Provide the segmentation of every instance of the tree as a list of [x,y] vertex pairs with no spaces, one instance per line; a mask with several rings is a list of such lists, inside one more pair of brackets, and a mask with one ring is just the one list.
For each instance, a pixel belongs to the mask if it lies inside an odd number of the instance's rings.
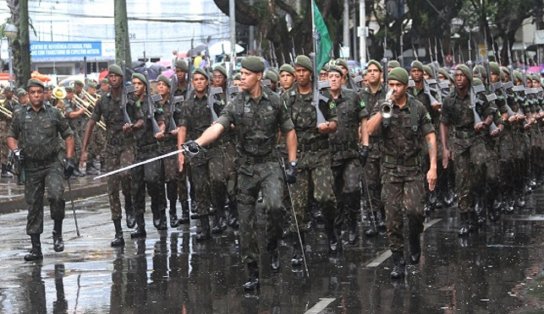
[[15,77],[15,84],[19,87],[25,87],[27,82],[31,76],[31,61],[30,52],[29,23],[28,0],[6,0],[9,10],[10,8],[11,17],[8,22],[9,22],[17,27],[17,36],[11,42],[13,69]]
[[132,61],[131,54],[130,44],[129,40],[128,23],[127,13],[126,6],[126,0],[114,0],[114,13],[115,37],[116,63],[121,66],[124,65],[130,67]]
[[[255,26],[260,39],[260,51],[255,52],[271,61],[273,48],[279,64],[292,61],[296,54],[307,54],[312,51],[312,21],[310,0],[300,0],[301,8],[297,13],[296,0],[253,0],[254,4],[250,5],[248,0],[236,0],[236,21],[242,25]],[[343,7],[333,0],[316,0],[328,27],[333,43],[338,43],[337,39],[341,38],[342,14]],[[229,15],[229,0],[214,0],[219,9],[225,14]],[[289,26],[286,20],[286,15],[292,22]],[[338,44],[335,44],[335,51],[338,52]]]

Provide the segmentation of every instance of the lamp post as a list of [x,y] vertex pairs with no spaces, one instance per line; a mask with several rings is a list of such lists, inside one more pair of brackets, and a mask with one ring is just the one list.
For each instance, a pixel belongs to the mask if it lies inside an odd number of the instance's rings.
[[15,25],[8,23],[7,22],[4,26],[4,34],[6,35],[8,42],[8,48],[9,70],[9,82],[10,86],[12,85],[13,73],[13,58],[11,41],[17,37],[17,28]]

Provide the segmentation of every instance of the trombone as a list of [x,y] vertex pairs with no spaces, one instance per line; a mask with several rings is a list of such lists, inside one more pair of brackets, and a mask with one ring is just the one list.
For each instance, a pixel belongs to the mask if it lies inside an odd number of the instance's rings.
[[[92,115],[92,113],[89,109],[89,107],[93,108],[91,104],[74,94],[74,103],[80,108],[84,109],[85,116],[86,115],[89,119]],[[96,123],[101,129],[106,130],[106,126],[104,122],[103,121],[99,121]]]
[[100,95],[96,95],[94,96],[92,95],[84,89],[82,89],[82,92],[83,96],[88,102],[90,104],[94,107],[99,99],[100,99]]
[[0,113],[4,115],[10,119],[12,119],[13,114],[12,111],[5,107],[5,99],[1,99],[3,100],[0,100]]

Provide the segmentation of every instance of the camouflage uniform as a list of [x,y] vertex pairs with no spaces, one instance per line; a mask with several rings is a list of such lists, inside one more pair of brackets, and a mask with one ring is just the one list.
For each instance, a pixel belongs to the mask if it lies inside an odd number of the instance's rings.
[[241,253],[243,261],[248,264],[257,263],[260,252],[257,239],[257,221],[256,204],[258,193],[262,190],[263,200],[263,209],[268,216],[266,229],[268,237],[278,239],[281,234],[281,209],[284,184],[281,166],[274,152],[277,140],[277,132],[279,128],[284,134],[294,128],[285,106],[280,98],[269,90],[263,88],[262,96],[257,99],[252,99],[247,92],[240,93],[226,106],[217,122],[227,129],[234,123],[238,141],[237,146],[238,159],[237,166],[237,192],[236,197],[240,223],[240,237]]
[[330,101],[335,103],[337,114],[338,112],[338,124],[336,132],[329,136],[329,140],[332,156],[332,167],[334,178],[334,190],[340,213],[337,216],[337,225],[341,225],[346,219],[351,232],[355,230],[357,225],[357,217],[360,210],[361,196],[360,184],[361,182],[361,165],[359,159],[359,125],[361,120],[368,117],[365,102],[361,101],[359,97],[355,92],[343,88],[338,98]]
[[[186,160],[183,171],[180,174],[178,171],[177,181],[178,195],[182,208],[182,217],[188,217],[189,207],[189,197],[188,190],[189,186],[187,183],[190,179],[190,164]],[[188,91],[187,88],[180,88],[179,86],[176,86],[176,91],[174,92],[174,96],[183,96],[186,100]],[[191,198],[194,202],[194,193],[191,189]]]
[[[385,213],[383,203],[381,199],[381,194],[382,186],[380,178],[381,178],[381,153],[382,139],[379,134],[369,136],[369,148],[370,150],[367,162],[363,169],[363,180],[367,181],[363,183],[363,187],[368,187],[368,191],[363,191],[366,195],[365,203],[369,198],[372,203],[366,207],[374,211],[372,214],[369,210],[369,215],[375,215],[372,219],[377,218],[378,222],[383,224],[383,220],[385,219]],[[372,112],[375,107],[379,106],[380,102],[385,99],[385,89],[381,85],[377,92],[373,94],[367,86],[362,90],[361,97],[365,105],[368,112]],[[373,234],[372,230],[366,234]]]
[[[304,95],[298,93],[297,83],[282,97],[287,106],[291,119],[294,123],[298,142],[297,148],[298,166],[297,180],[292,189],[292,198],[294,211],[298,222],[305,221],[305,213],[308,206],[309,191],[313,188],[313,197],[322,211],[326,221],[326,229],[329,234],[333,232],[336,215],[336,200],[333,190],[333,175],[331,167],[331,152],[329,146],[329,135],[319,133],[317,127],[317,114],[316,109],[312,104],[312,92]],[[320,101],[320,108],[326,121],[338,121],[334,102],[325,103]],[[296,230],[294,224],[291,224],[291,232]],[[299,227],[304,231],[307,227],[301,224]]]
[[43,195],[46,188],[50,207],[52,220],[59,221],[64,220],[65,211],[64,188],[64,170],[61,161],[64,156],[64,152],[60,146],[59,135],[64,139],[74,135],[68,123],[57,108],[43,106],[38,112],[34,111],[30,105],[16,112],[7,136],[18,140],[18,146],[24,158],[23,165],[26,177],[25,186],[25,199],[28,206],[27,226],[26,231],[28,235],[40,235],[43,231]]
[[[91,118],[96,122],[100,121],[103,116],[105,122],[107,131],[106,138],[106,144],[104,152],[105,168],[107,172],[132,164],[134,160],[134,139],[132,134],[125,134],[122,128],[125,123],[121,106],[121,97],[114,99],[113,94],[109,93],[102,97],[97,103],[93,111]],[[121,205],[119,197],[119,185],[121,185],[122,192],[125,197],[125,210],[131,212],[132,210],[131,181],[130,172],[125,172],[120,174],[108,177],[107,181],[108,189],[108,197],[112,216],[112,220],[122,219]],[[128,114],[132,121],[143,119],[143,114],[128,102],[126,108]]]
[[[444,100],[441,119],[441,123],[455,128],[452,132],[452,142],[449,146],[454,160],[455,174],[456,181],[455,184],[458,196],[458,207],[463,220],[468,220],[471,214],[474,219],[473,210],[473,206],[477,195],[481,194],[481,188],[486,186],[485,181],[493,181],[497,176],[498,171],[497,164],[493,162],[493,156],[494,152],[489,141],[492,141],[487,134],[488,130],[478,133],[474,129],[474,114],[471,103],[470,94],[468,94],[462,99],[456,90],[449,97]],[[492,104],[485,103],[475,108],[483,121],[490,115],[495,115],[496,111],[496,107]]]
[[[146,188],[151,200],[151,207],[153,212],[157,212],[160,207],[164,205],[164,181],[162,169],[162,162],[158,160],[139,167],[134,168],[132,172],[132,191],[134,205],[135,215],[143,215],[145,211],[145,196]],[[157,122],[164,121],[164,116],[161,111],[153,107],[153,113],[147,102],[147,99],[134,101],[134,106],[141,111],[144,117],[144,123],[143,127],[135,131],[134,136],[136,144],[135,157],[135,162],[140,162],[151,158],[156,157],[160,154],[159,145],[155,138],[151,120],[153,116]]]
[[[381,166],[382,173],[381,180],[383,185],[382,192],[382,200],[385,204],[387,232],[392,252],[403,252],[404,243],[403,226],[403,210],[405,210],[408,217],[409,229],[410,234],[419,235],[423,230],[424,217],[423,213],[424,197],[424,177],[420,163],[420,155],[425,136],[434,131],[430,115],[422,104],[408,94],[406,105],[401,109],[395,104],[393,108],[389,127],[381,127],[381,136],[383,140]],[[374,106],[372,115],[381,111],[381,106]]]
[[[0,163],[2,166],[2,174],[4,174],[6,170],[6,166],[8,161],[8,157],[9,149],[6,144],[6,140],[8,131],[12,122],[12,118],[8,118],[7,116],[0,112]],[[13,117],[16,107],[16,103],[13,99],[9,101],[5,101],[3,105],[0,105],[11,112]]]
[[65,105],[65,109],[64,113],[67,120],[73,132],[75,148],[75,160],[76,164],[79,164],[79,158],[81,153],[82,143],[82,139],[80,131],[84,122],[83,117],[77,118],[69,118],[68,115],[73,112],[78,111],[79,109],[76,104],[75,101],[71,101],[67,99],[64,100]]

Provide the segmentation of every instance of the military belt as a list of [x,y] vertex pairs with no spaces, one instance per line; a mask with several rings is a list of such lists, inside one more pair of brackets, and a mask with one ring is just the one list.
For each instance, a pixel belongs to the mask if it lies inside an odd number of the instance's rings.
[[240,158],[243,163],[250,164],[257,164],[269,162],[273,161],[277,161],[277,157],[276,157],[272,154],[266,154],[268,155],[258,156],[250,156],[246,155]]
[[326,141],[319,141],[321,142],[307,143],[298,143],[297,148],[298,150],[305,151],[315,151],[327,149],[329,148],[329,143]]
[[333,143],[335,144],[330,144],[331,150],[331,151],[335,152],[344,151],[354,150],[358,150],[358,145],[354,143]]
[[407,158],[403,157],[399,157],[390,155],[385,155],[383,159],[384,162],[390,164],[406,166],[419,166],[420,162],[419,163],[419,158],[416,156]]
[[43,159],[34,159],[26,158],[23,160],[23,164],[24,168],[33,169],[43,169],[48,167],[49,165],[57,160],[57,155],[56,153],[51,156]]
[[475,136],[477,136],[476,135],[475,131],[468,131],[456,130],[455,133],[455,137],[462,139],[466,139],[471,138]]

